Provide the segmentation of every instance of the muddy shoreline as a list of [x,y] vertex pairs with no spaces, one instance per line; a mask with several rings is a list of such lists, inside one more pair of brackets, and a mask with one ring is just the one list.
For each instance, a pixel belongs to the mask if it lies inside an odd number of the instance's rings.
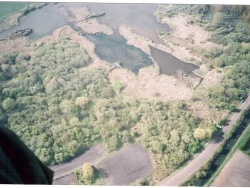
[[24,16],[31,12],[41,8],[49,4],[55,4],[53,3],[40,3],[36,5],[32,5],[30,8],[29,6],[23,10],[21,10],[14,14],[6,17],[4,17],[1,19],[0,20],[0,33],[1,33],[14,27],[19,25],[20,24],[19,19]]

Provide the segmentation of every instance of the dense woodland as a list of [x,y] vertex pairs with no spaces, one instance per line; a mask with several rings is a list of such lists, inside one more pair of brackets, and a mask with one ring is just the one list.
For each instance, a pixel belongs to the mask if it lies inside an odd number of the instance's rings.
[[[209,61],[203,63],[208,63],[210,68],[221,68],[224,74],[221,82],[213,86],[207,91],[205,96],[208,100],[211,108],[235,110],[236,106],[238,105],[240,100],[244,100],[249,93],[250,89],[250,10],[250,6],[236,6],[214,5],[184,5],[182,6],[175,6],[172,10],[166,11],[161,11],[155,16],[160,20],[165,16],[171,17],[181,12],[184,12],[188,14],[199,16],[199,19],[190,22],[187,24],[194,24],[194,21],[199,24],[212,33],[210,41],[221,45],[220,47],[209,50],[201,50],[199,53]],[[221,161],[216,163],[217,167],[212,166],[210,161],[191,177],[192,178],[183,185],[188,186],[202,186],[214,172],[221,163]],[[249,149],[250,137],[246,135],[240,143],[241,147],[248,155],[249,153]],[[243,128],[239,129],[239,124],[238,122],[231,132],[242,131]],[[229,135],[232,142],[236,142],[238,139],[232,138],[232,134]],[[224,148],[229,153],[228,146],[225,148],[221,147],[221,152]],[[222,153],[222,158],[225,158],[226,153]],[[240,136],[241,132],[235,135]],[[230,149],[235,145],[231,145]]]
[[[46,164],[57,164],[73,157],[84,149],[98,143],[103,143],[109,152],[115,151],[127,143],[138,142],[147,148],[154,158],[157,165],[153,176],[159,180],[164,178],[194,154],[214,134],[215,126],[198,118],[195,114],[191,114],[185,101],[177,101],[163,102],[144,99],[136,99],[123,96],[121,92],[124,86],[117,80],[116,84],[111,84],[108,78],[108,71],[103,68],[87,68],[92,61],[84,49],[68,38],[64,38],[47,43],[35,42],[31,44],[31,51],[26,53],[0,54],[0,123],[16,132],[32,151]],[[249,91],[250,78],[249,55],[250,49],[249,40],[249,25],[245,20],[247,16],[242,13],[244,16],[227,13],[219,9],[219,14],[214,14],[208,8],[203,11],[197,11],[211,23],[207,28],[213,32],[212,41],[222,44],[225,48],[206,52],[206,56],[214,61],[216,66],[220,67],[226,72],[222,83],[212,87],[207,93],[207,97],[211,100],[211,104],[218,108],[234,109],[236,101],[243,99]],[[191,13],[199,9],[190,6]],[[215,20],[211,15],[218,15]]]
[[230,102],[237,100],[242,100],[246,97],[250,90],[250,65],[249,61],[250,57],[250,16],[249,12],[250,8],[249,6],[216,6],[209,9],[210,10],[207,14],[210,18],[210,23],[207,29],[213,32],[210,41],[223,45],[223,49],[215,49],[208,52],[210,58],[213,59],[217,66],[221,67],[225,72],[225,76],[221,83],[216,86],[210,90],[208,94],[211,99],[218,101],[220,101],[215,107],[222,108],[228,108],[232,110],[235,108],[235,104]]
[[163,10],[156,13],[157,20],[162,20],[165,16],[172,17],[180,13],[185,13],[197,16],[198,15],[198,19],[190,21],[189,24],[195,23],[205,27],[206,30],[211,31],[212,35],[210,41],[222,45],[220,47],[209,50],[200,50],[200,54],[209,60],[202,62],[204,63],[209,63],[209,68],[217,67],[222,68],[223,72],[225,73],[222,82],[210,88],[210,90],[206,93],[209,100],[210,107],[214,107],[218,109],[225,109],[234,110],[240,100],[244,100],[250,90],[250,62],[249,64],[250,54],[250,6],[244,6],[212,5],[176,5],[165,11]]
[[114,151],[126,144],[137,141],[147,148],[153,155],[158,165],[155,172],[157,178],[162,178],[175,169],[198,150],[203,143],[202,141],[208,139],[213,133],[213,125],[209,126],[189,112],[187,105],[183,102],[174,101],[169,103],[152,101],[145,99],[135,99],[123,96],[121,92],[123,85],[118,81],[112,85],[108,78],[108,71],[103,68],[86,68],[92,61],[83,48],[69,39],[65,38],[57,41],[47,43],[37,42],[32,44],[30,53],[1,54],[1,118],[1,124],[11,128],[45,164],[57,164],[75,156],[78,152],[97,143],[103,143],[109,152]]

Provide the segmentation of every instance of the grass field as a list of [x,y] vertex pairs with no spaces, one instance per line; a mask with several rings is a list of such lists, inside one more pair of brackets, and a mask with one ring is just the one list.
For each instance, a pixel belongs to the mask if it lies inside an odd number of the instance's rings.
[[0,19],[4,17],[8,16],[26,7],[30,4],[32,3],[28,2],[0,2]]
[[128,146],[117,152],[113,155],[106,159],[105,159],[98,164],[98,168],[102,175],[103,180],[104,178],[105,185],[129,185],[137,180],[137,179],[144,178],[152,173],[153,169],[152,163],[148,153],[143,147],[137,144],[132,144]]

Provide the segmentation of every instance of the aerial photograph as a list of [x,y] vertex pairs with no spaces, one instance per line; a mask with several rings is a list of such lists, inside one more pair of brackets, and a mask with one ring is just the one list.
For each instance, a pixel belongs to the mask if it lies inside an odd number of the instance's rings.
[[26,184],[120,186],[153,186],[250,187],[250,4],[180,4],[160,3],[72,2],[0,1],[0,184]]

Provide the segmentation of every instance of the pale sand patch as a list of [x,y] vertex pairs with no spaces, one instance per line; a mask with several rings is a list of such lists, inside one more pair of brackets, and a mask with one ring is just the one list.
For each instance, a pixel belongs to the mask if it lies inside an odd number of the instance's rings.
[[202,61],[201,57],[199,57],[199,53],[194,51],[207,50],[217,47],[221,47],[221,46],[212,42],[208,41],[208,40],[211,36],[211,32],[207,31],[205,31],[204,27],[202,27],[195,22],[192,24],[188,24],[188,21],[195,20],[199,19],[200,18],[190,15],[184,14],[180,14],[170,18],[168,17],[164,17],[161,22],[166,23],[170,26],[172,30],[167,37],[161,37],[161,38],[165,43],[169,45],[173,52],[170,52],[174,55],[180,59],[184,59],[188,61],[190,61],[190,59],[193,59],[197,61]]
[[90,13],[87,7],[82,6],[80,7],[70,7],[60,6],[59,8],[61,12],[64,16],[69,22],[77,22],[85,20],[86,18]]
[[76,24],[79,27],[86,32],[92,34],[100,33],[104,33],[108,35],[112,35],[114,32],[110,27],[104,24],[100,24],[98,20],[95,18],[93,18],[86,21],[83,21]]
[[138,75],[136,75],[130,71],[125,69],[116,69],[112,71],[109,75],[110,80],[113,84],[118,81],[122,83],[125,87],[121,93],[128,96],[132,96],[136,98],[143,98],[154,99],[163,101],[172,100],[189,100],[193,94],[192,90],[181,83],[175,78],[170,76],[164,75],[159,75],[157,70],[154,66],[150,66],[140,70]]
[[195,17],[190,15],[184,14],[179,14],[172,18],[166,17],[163,18],[162,23],[166,23],[173,29],[172,36],[175,38],[179,38],[185,40],[188,38],[189,38],[194,41],[194,45],[200,45],[204,46],[204,43],[212,43],[207,41],[210,37],[210,33],[200,26],[194,23],[195,24],[188,24],[187,22],[191,20],[195,20],[197,18]]
[[146,53],[150,55],[150,49],[151,48],[148,46],[153,44],[152,40],[151,40],[146,37],[140,35],[136,33],[133,29],[128,26],[124,25],[119,25],[118,30],[120,35],[127,39],[127,43],[128,45],[132,45],[140,49]]
[[79,7],[67,7],[61,6],[60,9],[62,13],[69,22],[73,23],[87,33],[93,34],[98,33],[104,33],[110,35],[114,33],[113,29],[107,25],[99,23],[99,21],[95,18],[88,18],[89,14],[90,16],[91,14],[88,8],[83,6]]
[[4,40],[0,41],[0,47],[1,51],[0,53],[9,53],[20,52],[29,53],[30,49],[29,44],[30,44],[29,39],[28,41],[26,37],[19,37],[14,39]]

